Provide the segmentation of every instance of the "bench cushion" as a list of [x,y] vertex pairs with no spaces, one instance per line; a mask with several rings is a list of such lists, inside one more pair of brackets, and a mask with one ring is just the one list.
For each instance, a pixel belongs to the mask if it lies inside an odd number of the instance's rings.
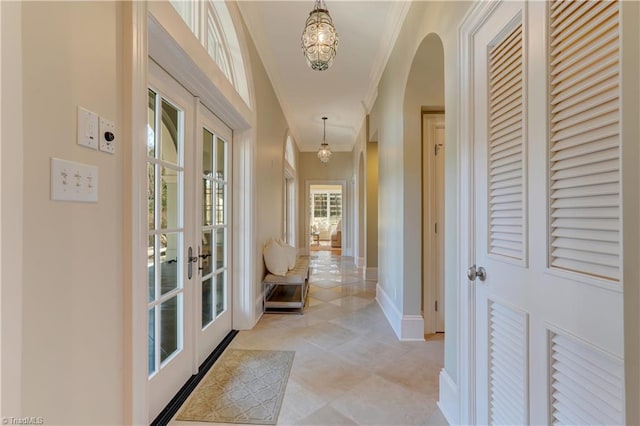
[[288,271],[284,276],[277,275],[271,274],[267,274],[263,282],[270,284],[289,283],[303,283],[308,277],[309,259],[305,256],[300,256],[296,258],[296,263],[293,269]]

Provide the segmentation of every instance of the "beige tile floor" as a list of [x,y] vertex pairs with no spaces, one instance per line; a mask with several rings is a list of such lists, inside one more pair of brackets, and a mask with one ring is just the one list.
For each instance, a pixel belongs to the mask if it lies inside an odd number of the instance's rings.
[[[336,256],[328,252],[312,253],[309,299],[303,315],[265,314],[251,331],[240,331],[230,346],[234,348],[296,351],[278,423],[284,425],[447,425],[436,405],[438,394],[438,375],[443,365],[443,335],[436,335],[423,342],[399,342],[375,300],[375,282],[362,280],[362,271],[355,267],[351,258]],[[171,424],[195,426],[195,422],[175,422]]]

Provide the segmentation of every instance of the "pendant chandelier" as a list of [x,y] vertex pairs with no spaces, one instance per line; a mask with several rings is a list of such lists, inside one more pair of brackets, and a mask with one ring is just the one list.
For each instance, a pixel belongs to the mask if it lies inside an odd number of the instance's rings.
[[332,154],[326,141],[326,123],[327,117],[322,117],[323,123],[323,141],[321,145],[317,155],[321,162],[324,164],[328,163]]
[[307,64],[314,70],[322,71],[327,69],[332,65],[338,45],[339,38],[330,16],[324,0],[316,0],[314,8],[310,13],[306,21],[305,28],[302,34],[302,48]]

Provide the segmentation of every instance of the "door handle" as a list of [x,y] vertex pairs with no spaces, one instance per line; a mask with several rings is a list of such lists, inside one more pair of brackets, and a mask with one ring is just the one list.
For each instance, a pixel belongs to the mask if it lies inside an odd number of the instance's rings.
[[485,281],[487,276],[485,268],[481,266],[477,268],[475,264],[468,268],[467,272],[467,276],[470,281],[475,281],[477,277],[480,281]]
[[198,262],[199,258],[198,256],[193,256],[193,251],[192,247],[188,247],[188,255],[187,259],[188,265],[188,279],[191,279],[193,274],[193,263]]

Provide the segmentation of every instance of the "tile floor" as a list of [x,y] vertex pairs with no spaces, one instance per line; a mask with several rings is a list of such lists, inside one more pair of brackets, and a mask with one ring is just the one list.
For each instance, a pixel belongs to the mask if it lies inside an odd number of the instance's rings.
[[[436,335],[423,342],[399,342],[375,300],[375,282],[362,280],[362,271],[355,267],[351,258],[336,256],[328,252],[312,252],[309,299],[303,315],[265,314],[251,331],[240,331],[230,346],[234,348],[296,351],[294,361],[279,418],[279,425],[447,425],[436,405],[438,394],[438,375],[443,365],[443,335]],[[195,422],[172,422],[172,424],[195,426]]]

